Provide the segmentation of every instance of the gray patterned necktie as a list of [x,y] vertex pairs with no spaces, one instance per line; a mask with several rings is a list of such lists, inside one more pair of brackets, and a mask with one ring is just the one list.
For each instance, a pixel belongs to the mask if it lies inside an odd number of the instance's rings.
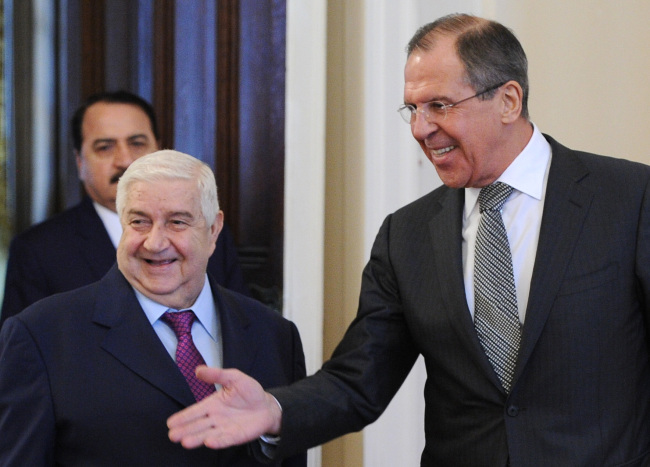
[[508,185],[498,182],[481,189],[478,200],[481,216],[476,239],[474,274],[475,308],[474,320],[479,339],[489,360],[506,392],[510,392],[521,336],[521,330],[518,315],[511,251],[501,213],[502,206],[514,189]]

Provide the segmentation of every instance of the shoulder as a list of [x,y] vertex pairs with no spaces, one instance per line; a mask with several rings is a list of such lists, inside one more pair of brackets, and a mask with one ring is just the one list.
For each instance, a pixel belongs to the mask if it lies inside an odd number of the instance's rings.
[[[98,296],[103,295],[114,286],[118,288],[118,284],[111,280],[107,282],[107,277],[93,283],[68,291],[53,294],[38,301],[28,307],[24,310],[26,316],[28,311],[38,317],[47,314],[52,310],[67,310],[66,313],[73,313],[79,310],[83,313],[87,313],[90,308],[94,306]],[[116,291],[111,291],[111,293],[116,293]]]
[[26,326],[31,329],[41,329],[47,332],[55,329],[60,330],[68,328],[72,329],[77,328],[83,323],[92,321],[94,310],[108,311],[105,309],[119,307],[125,295],[133,295],[132,291],[126,280],[115,266],[101,279],[81,287],[48,296],[30,305],[12,319],[19,319]]
[[298,333],[297,328],[293,322],[283,317],[281,311],[273,309],[254,299],[221,286],[211,279],[211,285],[213,293],[221,319],[222,325],[233,326],[233,329],[246,329],[263,339],[269,339],[272,335],[281,340],[286,339],[295,339]]
[[385,219],[381,229],[394,234],[401,232],[408,238],[422,233],[423,229],[428,231],[430,222],[442,213],[448,212],[453,213],[463,213],[457,209],[462,207],[464,197],[463,190],[455,189],[442,185],[425,195],[407,204],[388,215]]
[[573,174],[571,170],[575,170],[581,167],[585,169],[587,174],[595,173],[597,175],[603,174],[610,176],[622,175],[627,177],[636,175],[636,177],[647,178],[650,174],[650,166],[642,163],[620,158],[571,149],[563,145],[548,135],[544,135],[551,146],[552,152],[552,165],[560,166],[563,170]]
[[8,318],[2,327],[3,333],[6,329],[24,329],[36,340],[48,340],[56,336],[68,336],[83,329],[84,323],[89,321],[87,317],[93,306],[94,298],[93,285],[72,291],[51,295],[32,304],[16,315]]
[[84,217],[91,218],[93,211],[89,211],[88,207],[82,202],[48,219],[29,228],[14,238],[13,243],[20,244],[48,244],[54,241],[58,242],[70,238],[71,228],[79,223]]
[[266,324],[274,323],[280,326],[291,322],[283,317],[280,311],[275,310],[252,298],[222,286],[213,281],[211,284],[217,300],[228,309],[240,316],[253,321],[262,322]]
[[552,148],[552,159],[549,177],[549,187],[557,188],[562,185],[571,186],[575,184],[596,195],[601,195],[618,199],[626,199],[631,200],[641,196],[647,191],[650,184],[650,166],[642,163],[619,158],[570,149],[562,145],[549,136],[545,135]]

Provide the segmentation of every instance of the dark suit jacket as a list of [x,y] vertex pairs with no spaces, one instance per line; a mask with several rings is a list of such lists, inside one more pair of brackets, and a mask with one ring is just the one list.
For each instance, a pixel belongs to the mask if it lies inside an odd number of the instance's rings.
[[[82,465],[87,466],[261,466],[248,454],[246,446],[219,451],[206,449],[186,450],[168,440],[166,418],[195,402],[187,383],[146,318],[131,287],[117,268],[113,267],[102,280],[80,289],[52,296],[40,301],[6,322],[0,334],[0,466]],[[304,355],[297,328],[274,311],[249,298],[220,287],[211,278],[210,282],[217,306],[221,325],[224,366],[237,368],[256,377],[264,387],[291,383],[305,375]],[[281,465],[304,466],[307,458],[304,453]]]
[[288,389],[271,390],[284,408],[281,454],[321,443],[346,432],[357,430],[376,419],[388,404],[420,353],[424,356],[428,377],[424,391],[426,404],[424,425],[426,444],[422,456],[423,466],[505,466],[509,456],[511,467],[647,465],[650,461],[650,371],[647,323],[650,298],[650,168],[639,164],[572,151],[550,139],[552,156],[539,242],[512,392],[506,396],[478,340],[464,294],[461,233],[464,191],[442,187],[387,217],[378,234],[363,275],[358,315],[331,359],[320,372]]
[[[116,261],[116,251],[90,199],[86,196],[79,204],[15,237],[11,243],[6,276],[5,291],[0,318],[0,325],[9,317],[16,314],[29,305],[49,295],[74,289],[101,279]],[[215,251],[209,260],[208,272],[214,276],[219,284],[231,289],[248,295],[249,291],[244,281],[238,262],[236,249],[231,233],[225,225],[218,239]]]

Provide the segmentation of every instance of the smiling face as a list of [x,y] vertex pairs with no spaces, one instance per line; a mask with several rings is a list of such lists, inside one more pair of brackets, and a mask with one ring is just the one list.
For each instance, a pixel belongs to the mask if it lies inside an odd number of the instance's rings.
[[132,286],[149,298],[170,308],[181,309],[192,307],[204,284],[207,263],[215,248],[216,241],[223,224],[223,214],[220,210],[212,225],[208,225],[202,214],[198,187],[194,180],[167,180],[154,182],[136,181],[129,187],[121,220],[124,231],[117,249],[117,265]]
[[[412,133],[427,157],[434,165],[443,183],[453,188],[486,186],[496,180],[514,158],[510,150],[504,151],[508,144],[506,140],[508,132],[504,130],[502,89],[498,88],[494,97],[487,100],[473,98],[447,110],[447,117],[437,116],[426,119],[419,111],[411,126]],[[417,49],[409,56],[405,69],[404,103],[413,105],[420,109],[426,102],[439,101],[448,104],[462,100],[483,90],[475,90],[468,84],[465,69],[456,52],[454,36],[439,36],[431,50],[425,51]]]
[[133,161],[146,154],[156,151],[158,146],[151,127],[151,123],[146,113],[136,105],[120,103],[111,103],[100,101],[88,107],[84,114],[81,127],[82,141],[80,152],[76,154],[79,177],[91,199],[103,206],[115,211],[115,199],[118,179]]

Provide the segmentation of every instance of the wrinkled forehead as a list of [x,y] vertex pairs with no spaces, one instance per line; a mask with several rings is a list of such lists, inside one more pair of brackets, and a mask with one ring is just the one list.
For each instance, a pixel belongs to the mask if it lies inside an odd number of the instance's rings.
[[154,204],[160,207],[168,206],[176,210],[182,209],[189,210],[199,209],[200,205],[200,194],[197,185],[193,180],[177,178],[160,178],[162,179],[144,180],[134,180],[126,186],[126,206]]

